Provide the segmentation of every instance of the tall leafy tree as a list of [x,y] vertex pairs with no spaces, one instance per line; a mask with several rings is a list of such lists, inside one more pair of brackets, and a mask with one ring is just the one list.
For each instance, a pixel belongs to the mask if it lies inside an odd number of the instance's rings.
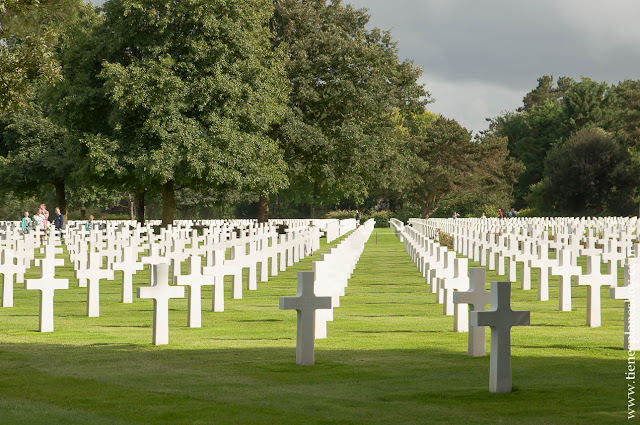
[[495,183],[496,177],[499,181],[506,168],[506,140],[493,137],[488,137],[478,140],[472,140],[471,133],[454,120],[440,116],[434,122],[412,137],[409,143],[409,154],[413,158],[412,169],[412,180],[407,189],[415,201],[422,205],[422,217],[428,218],[439,209],[441,203],[446,197],[458,194],[466,188],[473,190],[488,190],[488,183]]
[[1,0],[0,5],[0,111],[7,112],[28,108],[33,97],[34,86],[44,83],[55,83],[61,79],[60,66],[55,54],[61,26],[75,19],[83,4],[83,0]]
[[69,106],[59,111],[75,130],[85,133],[83,149],[95,173],[108,175],[136,194],[150,190],[161,190],[163,200],[163,224],[173,222],[176,188],[207,189],[233,187],[248,191],[276,191],[286,183],[285,166],[277,143],[267,135],[270,127],[284,116],[287,87],[281,51],[272,49],[267,23],[273,11],[272,3],[265,0],[211,2],[203,0],[108,0],[103,6],[103,16],[89,19],[87,26],[70,35],[63,65],[70,69],[57,104]]
[[556,213],[575,215],[588,214],[595,215],[617,213],[628,213],[633,203],[631,193],[638,180],[623,169],[629,163],[629,153],[616,141],[612,135],[599,128],[590,127],[580,130],[565,143],[551,151],[545,165],[545,175],[549,182],[543,188],[551,193]]
[[574,133],[578,130],[588,126],[603,127],[607,126],[610,119],[608,112],[610,103],[609,88],[608,84],[604,82],[598,82],[589,78],[583,77],[580,82],[573,84],[563,98],[563,104],[567,120],[567,124],[571,132]]
[[71,179],[75,164],[73,154],[67,148],[69,144],[69,135],[66,129],[55,124],[47,118],[39,106],[35,105],[19,113],[6,114],[0,121],[0,180],[3,184],[4,189],[10,189],[17,193],[35,195],[46,185],[51,185],[55,188],[57,204],[65,215],[67,207],[66,189]]
[[409,61],[401,61],[398,57],[396,44],[388,31],[366,28],[369,18],[366,10],[356,9],[339,1],[309,0],[276,0],[272,27],[275,34],[274,45],[287,51],[285,66],[292,90],[289,101],[289,111],[284,122],[274,128],[274,136],[281,142],[289,169],[290,188],[279,194],[294,202],[310,206],[312,217],[316,206],[334,203],[344,199],[360,202],[390,171],[383,168],[395,146],[396,137],[394,115],[398,110],[403,114],[422,110],[428,93],[417,81],[422,71]]

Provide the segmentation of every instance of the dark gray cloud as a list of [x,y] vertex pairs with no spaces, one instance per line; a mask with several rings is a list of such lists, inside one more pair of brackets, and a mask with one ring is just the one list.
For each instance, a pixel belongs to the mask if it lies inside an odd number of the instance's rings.
[[424,68],[424,80],[436,100],[431,109],[457,119],[464,125],[476,131],[486,128],[485,118],[518,107],[524,94],[535,86],[537,78],[546,74],[571,76],[577,78],[582,75],[616,84],[619,80],[640,78],[640,3],[626,0],[615,0],[607,2],[588,0],[538,1],[491,0],[487,1],[459,0],[349,0],[354,6],[368,8],[371,15],[371,25],[391,30],[394,37],[399,43],[400,54]]
[[483,81],[496,83],[511,88],[525,88],[535,84],[536,77],[545,74],[578,76],[587,75],[599,80],[617,81],[627,78],[634,78],[640,68],[640,39],[625,36],[627,30],[637,35],[639,31],[635,27],[640,18],[640,4],[626,1],[537,1],[492,0],[488,1],[460,0],[394,0],[350,0],[351,5],[370,9],[372,25],[390,29],[399,43],[401,54],[423,66],[427,74],[444,77],[452,81]]

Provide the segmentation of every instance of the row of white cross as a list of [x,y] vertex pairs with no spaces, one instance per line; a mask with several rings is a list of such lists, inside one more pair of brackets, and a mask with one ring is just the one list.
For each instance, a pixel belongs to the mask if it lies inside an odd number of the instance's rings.
[[340,296],[344,296],[347,283],[353,272],[366,243],[372,232],[375,224],[375,220],[371,219],[360,226],[326,254],[318,261],[313,261],[313,271],[305,272],[298,272],[297,295],[293,297],[280,297],[280,309],[293,309],[297,311],[296,363],[300,365],[313,365],[315,361],[314,356],[314,340],[327,337],[326,321],[333,320],[333,307],[339,307]]
[[[121,227],[116,231],[84,230],[79,226],[70,226],[64,231],[65,241],[80,287],[87,286],[87,317],[99,317],[99,284],[102,279],[113,280],[115,270],[123,272],[122,302],[132,302],[132,276],[146,265],[152,268],[149,287],[138,288],[138,298],[154,298],[154,344],[163,344],[168,342],[168,298],[184,297],[185,287],[189,287],[189,300],[188,327],[201,327],[201,310],[200,299],[202,285],[213,285],[212,311],[223,311],[224,276],[233,275],[233,299],[242,298],[242,270],[248,268],[247,290],[257,290],[256,272],[259,271],[261,281],[266,281],[268,277],[267,264],[271,261],[271,276],[319,248],[320,230],[316,227],[306,226],[302,223],[290,223],[286,235],[279,235],[269,226],[251,226],[241,229],[242,237],[236,237],[236,232],[206,231],[200,237],[195,231],[187,232],[177,229],[162,230],[160,234],[155,234],[151,228],[130,230],[128,226]],[[58,235],[51,234],[45,239],[44,258],[37,261],[40,268],[40,279],[27,279],[25,289],[40,291],[40,332],[53,332],[53,297],[55,289],[68,289],[68,279],[55,279],[55,268],[64,265],[64,260],[55,256],[62,253],[61,240]],[[0,271],[5,276],[3,284],[3,306],[13,306],[13,286],[30,266],[34,249],[40,242],[40,235],[15,235],[15,240],[5,240]],[[186,259],[189,266],[189,275],[180,275],[180,263]],[[173,279],[169,279],[168,273],[171,262],[174,270]],[[231,250],[231,260],[224,259],[227,248]],[[145,249],[149,250],[148,254],[140,258]],[[146,242],[142,239],[146,231]],[[206,265],[201,265],[204,257]],[[170,285],[170,281],[178,286]]]
[[[434,262],[421,248],[425,246],[423,238],[430,242],[429,238],[423,237],[414,229],[393,223],[394,232],[405,242],[405,247],[437,294],[438,303],[444,303],[444,314],[454,314],[454,331],[461,332],[468,331],[468,355],[474,357],[486,355],[484,326],[489,326],[491,331],[490,374],[489,392],[512,392],[511,343],[510,334],[512,326],[530,325],[530,311],[513,311],[510,304],[511,283],[506,281],[500,282],[491,282],[491,292],[487,292],[485,286],[485,268],[468,268],[468,258],[456,258],[456,254],[445,247],[436,246],[437,252],[441,254]],[[485,306],[490,303],[491,307],[489,311],[485,311]]]
[[[460,254],[468,256],[500,274],[506,274],[508,282],[516,282],[515,269],[516,262],[522,262],[521,289],[530,290],[530,267],[538,268],[538,301],[548,301],[548,275],[560,276],[559,310],[571,311],[571,278],[575,276],[577,284],[588,286],[587,309],[587,325],[594,327],[600,326],[600,287],[609,285],[611,298],[625,299],[625,320],[624,349],[636,349],[637,337],[630,336],[631,324],[639,317],[634,317],[629,307],[630,299],[636,291],[632,290],[632,269],[640,267],[640,259],[636,256],[639,248],[630,249],[632,238],[638,224],[637,220],[608,219],[587,221],[591,227],[585,227],[585,220],[573,219],[560,219],[558,224],[546,219],[542,234],[540,221],[529,220],[528,230],[517,229],[514,223],[526,224],[528,220],[492,220],[493,232],[487,228],[487,220],[430,220],[410,219],[411,228],[396,220],[390,222],[390,226],[405,246],[437,296],[437,301],[444,304],[444,314],[452,314],[449,294],[453,293],[454,313],[454,330],[459,332],[469,330],[469,356],[485,355],[484,332],[472,327],[473,323],[487,323],[478,320],[479,315],[473,312],[466,328],[466,304],[472,310],[483,309],[489,295],[484,288],[484,268],[468,270],[468,259],[456,258],[456,254],[435,242],[428,235],[439,235],[438,226],[446,227],[453,235],[455,248]],[[625,268],[624,286],[617,286],[617,263],[623,263]],[[579,255],[587,256],[587,270],[584,275],[581,268],[575,264]],[[600,264],[603,257],[608,259],[610,274],[601,274]],[[505,223],[509,224],[505,234],[501,234],[496,227]],[[596,235],[618,235],[617,239],[611,236],[597,239],[600,247],[595,246]],[[549,248],[556,250],[556,259],[549,259]],[[546,237],[553,228],[555,233],[553,242]],[[570,236],[562,235],[561,229],[568,229]],[[578,234],[588,235],[580,241]],[[498,379],[492,374],[491,381]]]
[[[559,311],[571,311],[571,281],[574,276],[577,284],[588,288],[586,323],[591,327],[601,327],[601,305],[600,290],[602,286],[610,288],[612,298],[628,297],[628,291],[617,289],[618,279],[617,269],[621,262],[626,268],[631,261],[640,261],[637,255],[640,249],[626,249],[626,245],[631,246],[631,240],[622,244],[613,243],[611,239],[607,245],[597,248],[589,243],[590,238],[586,238],[584,246],[579,244],[577,248],[569,244],[563,244],[560,235],[556,244],[534,233],[505,234],[485,233],[482,229],[469,232],[455,232],[454,249],[491,270],[496,270],[498,275],[506,275],[506,280],[513,282],[519,281],[523,290],[531,290],[531,268],[538,268],[538,301],[549,301],[549,275],[560,276]],[[409,249],[414,260],[425,263],[421,268],[427,265],[435,267],[427,277],[429,284],[435,274],[446,278],[455,271],[452,261],[456,254],[448,251],[425,235],[433,225],[412,218],[412,226],[404,228],[408,238],[412,239]],[[577,258],[582,255],[586,256],[587,272],[582,273],[582,268],[576,265]],[[600,266],[603,257],[608,259],[610,273],[602,274]],[[516,262],[522,264],[520,276],[516,276]],[[556,258],[549,258],[549,248],[556,250]],[[626,273],[624,287],[629,285],[629,275]],[[436,286],[432,286],[432,292],[440,292]],[[461,220],[449,220],[456,223],[465,223]],[[454,284],[440,283],[450,287]],[[634,253],[628,258],[627,253]]]

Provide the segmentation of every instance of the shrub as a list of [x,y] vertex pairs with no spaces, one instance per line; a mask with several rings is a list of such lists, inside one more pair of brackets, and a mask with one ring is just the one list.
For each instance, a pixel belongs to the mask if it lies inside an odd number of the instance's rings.
[[444,232],[438,229],[438,237],[439,235],[438,242],[439,242],[441,246],[445,246],[449,249],[453,249],[453,237],[447,233]]

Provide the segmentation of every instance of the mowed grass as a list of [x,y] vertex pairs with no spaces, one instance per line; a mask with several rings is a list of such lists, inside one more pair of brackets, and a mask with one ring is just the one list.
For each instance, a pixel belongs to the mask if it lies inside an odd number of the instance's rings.
[[[334,321],[328,323],[328,339],[316,341],[316,366],[295,365],[296,312],[278,310],[278,297],[296,294],[296,271],[311,270],[311,264],[328,246],[264,283],[258,283],[258,291],[245,291],[243,300],[231,300],[230,284],[225,287],[225,312],[212,313],[210,286],[203,290],[202,329],[187,329],[187,300],[170,301],[170,345],[151,346],[152,300],[136,300],[131,304],[120,304],[120,276],[114,282],[101,281],[101,318],[86,318],[86,289],[78,287],[68,265],[59,275],[70,278],[70,289],[55,292],[55,333],[38,333],[38,293],[15,286],[15,308],[0,308],[0,424],[454,424],[606,424],[627,421],[626,352],[622,350],[623,301],[608,299],[608,289],[602,289],[602,328],[586,327],[586,288],[573,286],[573,312],[558,312],[558,280],[550,281],[550,302],[536,301],[536,270],[532,274],[532,291],[523,291],[514,283],[511,308],[531,310],[531,326],[512,329],[513,393],[489,394],[489,357],[468,358],[466,333],[453,333],[453,319],[444,315],[399,241],[389,229],[376,229],[368,242],[339,307],[334,310]],[[133,286],[148,285],[148,270],[137,274]],[[487,281],[499,279],[495,274],[488,272]],[[38,276],[34,266],[27,277]]]

